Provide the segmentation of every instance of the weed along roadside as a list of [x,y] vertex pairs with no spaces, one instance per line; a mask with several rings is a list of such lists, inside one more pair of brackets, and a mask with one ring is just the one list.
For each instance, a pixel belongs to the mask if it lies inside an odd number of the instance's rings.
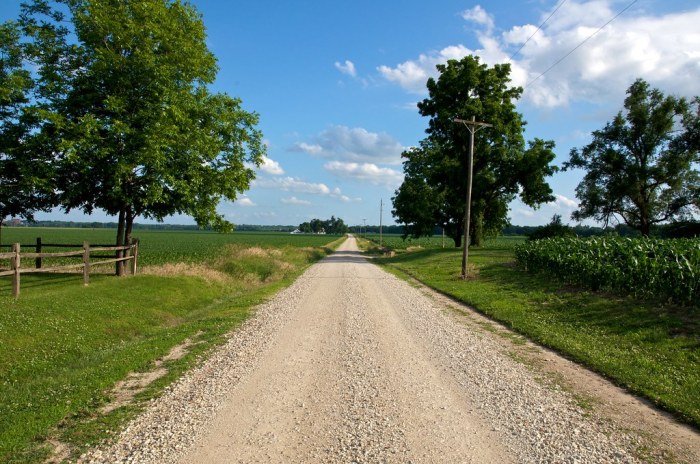
[[[23,293],[19,299],[12,296],[11,278],[0,278],[0,407],[0,462],[29,463],[76,458],[85,448],[108,437],[138,413],[149,399],[155,397],[188,369],[202,360],[212,348],[223,342],[225,335],[247,318],[252,308],[289,284],[311,264],[325,256],[343,241],[344,237],[254,233],[225,235],[202,233],[150,231],[142,235],[138,275],[122,278],[100,274],[92,275],[89,286],[76,285],[76,276],[63,274],[27,274],[22,276]],[[78,231],[56,229],[40,234],[53,242],[73,242]],[[7,236],[20,242],[32,241],[20,234],[37,233],[9,229]],[[104,242],[95,230],[89,240]],[[124,399],[125,384],[133,397]]]
[[642,300],[607,292],[595,292],[569,285],[547,274],[531,274],[515,266],[514,246],[518,243],[509,236],[490,241],[480,248],[473,248],[470,258],[474,265],[472,278],[464,282],[459,279],[460,251],[437,246],[407,252],[397,247],[398,256],[391,258],[377,256],[376,262],[398,275],[408,279],[414,278],[428,286],[469,306],[540,344],[557,351],[566,357],[590,368],[630,391],[646,398],[688,424],[700,428],[700,309],[696,306],[684,306],[651,299]]

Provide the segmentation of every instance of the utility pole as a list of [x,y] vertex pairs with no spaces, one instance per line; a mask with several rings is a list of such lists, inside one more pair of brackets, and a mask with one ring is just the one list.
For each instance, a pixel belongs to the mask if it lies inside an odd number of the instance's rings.
[[364,230],[363,238],[367,237],[366,236],[366,220],[367,219],[363,218]]
[[380,226],[379,230],[380,236],[380,249],[382,246],[382,226],[383,206],[383,199],[380,199]]
[[463,124],[470,131],[470,139],[468,149],[468,157],[467,188],[464,227],[464,238],[462,258],[461,278],[466,281],[468,274],[468,250],[470,238],[469,234],[471,206],[471,198],[473,167],[474,135],[478,131],[486,127],[492,127],[492,124],[475,121],[475,116],[472,116],[471,120],[467,121],[462,119],[455,119],[454,122]]

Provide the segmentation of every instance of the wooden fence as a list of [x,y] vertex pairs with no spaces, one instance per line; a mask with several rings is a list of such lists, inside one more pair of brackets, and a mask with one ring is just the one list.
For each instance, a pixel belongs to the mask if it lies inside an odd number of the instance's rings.
[[[0,253],[0,259],[10,259],[10,271],[0,271],[0,276],[12,276],[13,281],[12,288],[13,296],[17,297],[20,293],[20,275],[24,273],[40,273],[57,272],[82,269],[83,280],[84,286],[89,284],[91,267],[106,264],[131,262],[128,270],[131,274],[135,274],[137,269],[139,241],[135,239],[130,245],[122,246],[95,245],[91,246],[87,241],[83,242],[81,250],[74,251],[47,253],[42,252],[43,247],[56,248],[80,248],[82,245],[50,244],[43,244],[38,237],[36,245],[21,245],[15,242],[11,247],[12,251],[8,253]],[[43,258],[68,258],[71,257],[81,257],[83,261],[79,264],[43,267]],[[34,259],[34,267],[22,267],[21,264],[28,259]],[[116,257],[101,255],[90,255],[98,252],[114,252]],[[22,252],[23,248],[34,248],[34,252]],[[91,258],[97,258],[102,260],[92,262]]]

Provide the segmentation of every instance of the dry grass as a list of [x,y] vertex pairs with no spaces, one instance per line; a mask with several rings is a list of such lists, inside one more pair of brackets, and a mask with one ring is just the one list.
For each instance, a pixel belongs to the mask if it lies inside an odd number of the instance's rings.
[[197,264],[178,262],[180,263],[171,263],[155,266],[148,266],[141,268],[140,273],[147,275],[154,275],[163,277],[174,276],[188,276],[199,277],[207,282],[226,283],[232,278],[224,273],[214,269],[204,264],[197,263]]
[[[148,266],[141,269],[141,273],[150,275],[165,276],[189,276],[198,277],[210,283],[231,284],[234,280],[249,287],[278,280],[296,268],[294,264],[283,259],[284,251],[280,249],[255,246],[246,247],[235,243],[225,247],[215,259],[208,263],[172,263],[155,266]],[[264,276],[260,274],[260,270],[249,263],[255,263],[267,269]],[[309,248],[309,253],[315,249]]]

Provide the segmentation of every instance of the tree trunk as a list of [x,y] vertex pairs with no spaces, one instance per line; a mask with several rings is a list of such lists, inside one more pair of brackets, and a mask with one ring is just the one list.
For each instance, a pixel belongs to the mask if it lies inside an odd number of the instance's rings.
[[[125,224],[126,220],[125,215],[125,209],[121,208],[119,213],[118,220],[118,226],[116,242],[117,247],[124,245],[124,240]],[[116,262],[116,276],[124,276],[124,265],[122,261]],[[123,251],[116,251],[116,258],[118,259],[123,257]]]
[[461,231],[457,230],[455,230],[451,235],[453,239],[455,244],[455,248],[461,248],[462,244],[463,235]]
[[643,237],[649,237],[650,233],[650,223],[646,221],[642,221],[640,225],[640,231]]
[[134,218],[134,214],[130,207],[126,214],[126,226],[124,240],[124,245],[130,245],[132,240],[132,234]]
[[483,231],[484,217],[483,213],[476,214],[476,216],[472,218],[470,236],[471,246],[478,247],[482,245],[483,237]]

